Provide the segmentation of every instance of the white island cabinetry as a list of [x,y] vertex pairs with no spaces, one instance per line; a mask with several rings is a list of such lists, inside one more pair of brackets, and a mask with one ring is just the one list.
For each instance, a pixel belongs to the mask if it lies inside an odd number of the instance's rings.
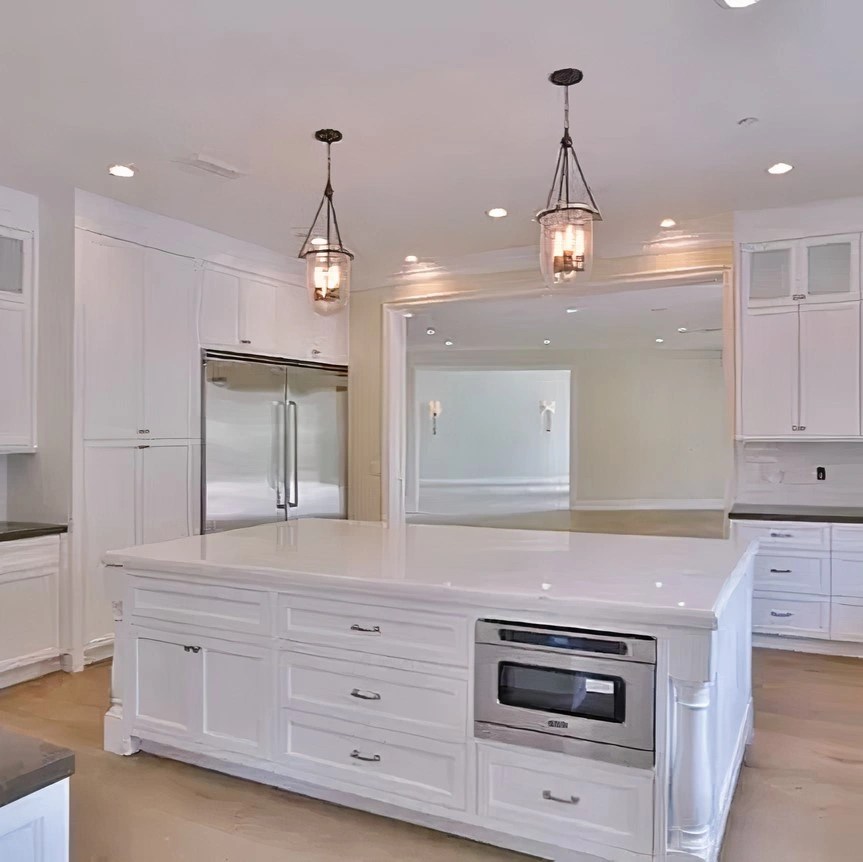
[[[144,749],[275,786],[562,862],[716,859],[751,720],[750,644],[751,558],[729,542],[411,526],[397,529],[353,522],[301,520],[111,552],[105,557],[116,622],[117,648],[112,705],[105,721],[105,748],[121,755]],[[490,620],[625,634],[655,643],[655,712],[632,695],[625,722],[655,729],[654,751],[640,751],[638,766],[626,765],[626,755],[570,747],[554,750],[475,735],[474,641],[478,620]]]

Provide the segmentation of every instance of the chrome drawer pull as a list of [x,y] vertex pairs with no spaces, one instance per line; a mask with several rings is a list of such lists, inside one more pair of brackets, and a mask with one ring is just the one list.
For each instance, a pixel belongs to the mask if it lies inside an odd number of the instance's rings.
[[771,574],[789,574],[793,571],[789,569],[778,569],[772,568],[769,570]]
[[184,646],[184,651],[193,653],[198,654],[201,650],[201,646]]
[[354,759],[366,762],[381,762],[381,756],[377,754],[370,756],[366,756],[362,755],[360,751],[355,749],[350,753],[350,757]]
[[787,612],[789,611],[782,612],[774,610],[770,610],[770,615],[773,617],[783,618],[787,618],[792,616],[795,614],[792,612]]
[[380,634],[381,632],[380,626],[364,627],[358,624],[352,624],[349,630],[358,632]]
[[769,534],[771,538],[793,538],[793,533],[785,532],[771,531]]
[[580,797],[574,796],[570,796],[569,798],[565,798],[556,796],[549,790],[545,790],[541,793],[544,800],[574,805],[580,803]]
[[360,699],[377,701],[375,700],[381,700],[381,696],[379,693],[370,691],[363,691],[355,687],[351,692],[351,696]]

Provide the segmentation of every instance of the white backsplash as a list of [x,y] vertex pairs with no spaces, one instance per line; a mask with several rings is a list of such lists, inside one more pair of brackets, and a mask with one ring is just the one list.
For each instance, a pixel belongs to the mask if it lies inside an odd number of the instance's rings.
[[[737,503],[791,505],[852,505],[863,506],[863,443],[839,442],[820,442],[758,443],[750,442],[737,445]],[[816,477],[817,466],[826,468],[826,480],[818,481]]]

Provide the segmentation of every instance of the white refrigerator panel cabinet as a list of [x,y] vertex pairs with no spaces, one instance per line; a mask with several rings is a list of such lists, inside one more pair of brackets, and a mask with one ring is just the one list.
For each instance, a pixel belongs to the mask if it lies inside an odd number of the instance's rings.
[[816,307],[810,306],[800,309],[800,401],[799,426],[801,436],[860,436],[860,304],[855,302]]
[[142,406],[141,369],[143,352],[141,319],[143,310],[144,248],[103,237],[84,236],[77,245],[82,257],[80,265],[83,293],[84,386],[84,437],[91,440],[134,438],[141,432]]
[[140,371],[143,375],[144,425],[152,437],[181,439],[196,435],[200,429],[194,427],[191,411],[193,386],[197,385],[194,316],[195,285],[197,275],[194,260],[153,250],[147,250],[144,287],[143,358]]
[[742,419],[742,432],[745,437],[767,437],[790,436],[797,433],[799,385],[798,314],[796,307],[788,311],[744,316],[743,324]]
[[188,499],[192,492],[190,466],[190,448],[188,444],[183,444],[154,446],[141,450],[141,498],[142,502],[141,539],[143,543],[161,542],[190,535],[190,524],[191,512]]
[[106,550],[133,546],[136,542],[136,447],[87,446],[84,450],[84,521],[83,574],[85,598],[85,644],[113,633],[114,623],[106,588],[101,560]]
[[206,269],[204,273],[200,308],[199,337],[201,344],[211,345],[237,346],[240,340],[239,327],[240,279],[238,275],[218,270]]
[[0,449],[5,446],[26,446],[32,441],[31,379],[30,312],[26,304],[0,301],[0,373],[2,377],[0,384]]
[[243,279],[240,288],[240,341],[249,351],[268,353],[277,352],[276,321],[276,285],[252,279]]

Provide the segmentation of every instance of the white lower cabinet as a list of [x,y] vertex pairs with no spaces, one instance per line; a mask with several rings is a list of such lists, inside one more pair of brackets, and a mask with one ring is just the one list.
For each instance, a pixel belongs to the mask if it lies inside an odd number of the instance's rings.
[[263,758],[269,755],[271,747],[271,667],[269,651],[263,648],[200,637],[189,634],[183,636],[155,630],[133,628],[131,664],[136,694],[133,703],[133,729],[139,732],[151,731],[184,742],[204,743],[214,748]]
[[830,638],[830,600],[810,595],[789,593],[771,593],[758,591],[753,596],[753,631],[761,633],[785,634],[817,638]]
[[0,807],[0,859],[4,862],[68,862],[70,842],[69,819],[69,779],[66,778]]
[[90,644],[101,639],[110,639],[115,623],[107,596],[101,559],[107,550],[187,536],[192,533],[193,503],[190,478],[192,447],[187,443],[167,443],[137,444],[129,442],[118,444],[89,444],[84,447],[82,542],[80,551],[83,571],[85,608],[84,621],[85,644]]
[[283,711],[279,734],[279,758],[297,772],[354,785],[385,800],[401,804],[411,800],[449,808],[465,809],[467,769],[466,744],[452,743],[389,731],[316,715]]
[[831,637],[835,640],[839,640],[859,643],[863,641],[863,597],[833,597],[831,611]]
[[801,593],[830,596],[831,587],[831,569],[829,556],[819,553],[806,554],[802,552],[796,555],[761,553],[757,555],[754,570],[754,589],[780,592]]
[[589,842],[647,854],[652,852],[653,830],[654,777],[652,772],[612,766],[565,756],[555,756],[537,750],[508,748],[480,743],[478,747],[478,813],[495,821],[500,829],[557,845],[579,849]]
[[468,687],[466,680],[345,660],[337,660],[293,652],[283,654],[281,668],[281,705],[288,710],[317,713],[382,728],[436,738],[464,740],[466,731]]

